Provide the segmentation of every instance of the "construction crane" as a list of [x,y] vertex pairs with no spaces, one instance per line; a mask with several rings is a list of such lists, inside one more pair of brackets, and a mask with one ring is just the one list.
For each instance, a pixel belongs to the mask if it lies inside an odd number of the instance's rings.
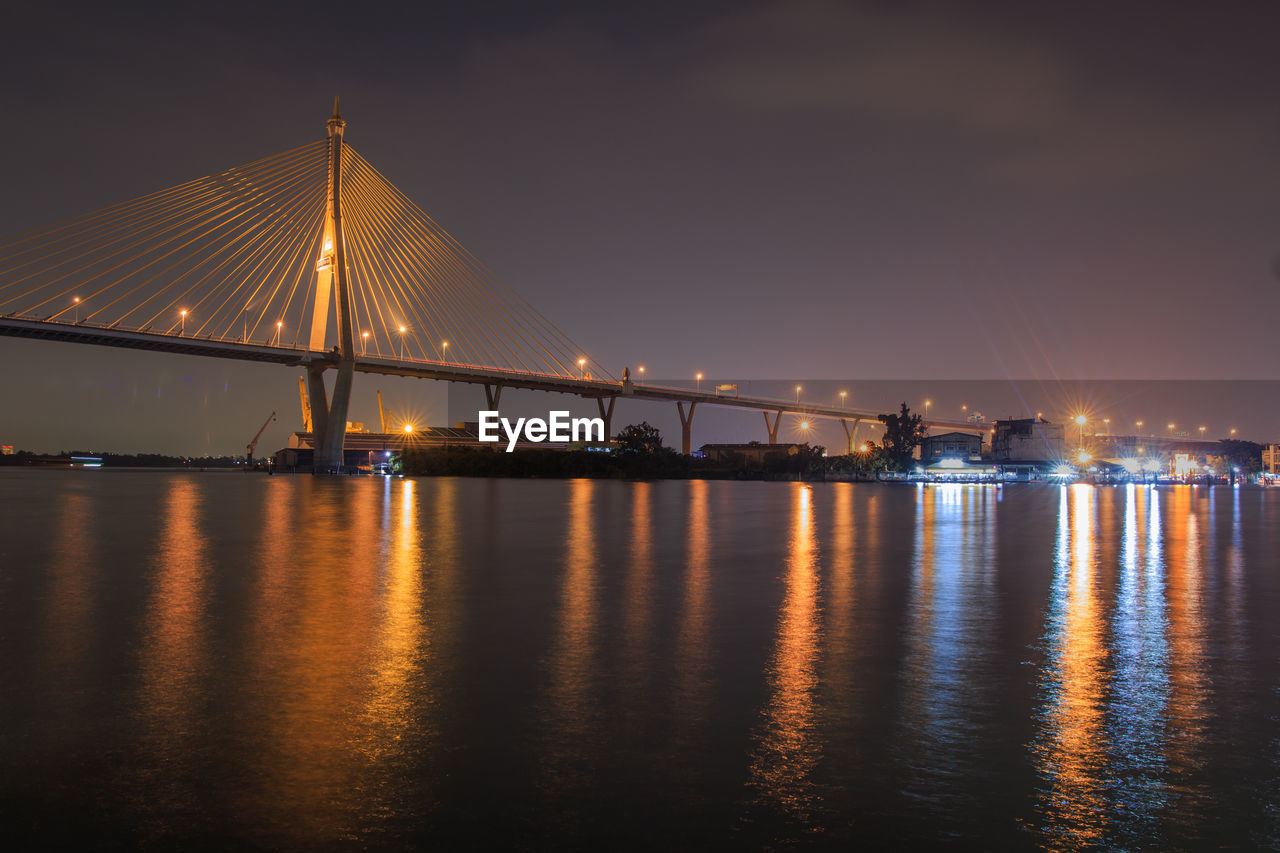
[[299,384],[302,414],[303,418],[303,432],[308,433],[312,432],[312,416],[307,391],[305,377],[299,377]]
[[276,412],[273,411],[254,437],[247,446],[247,469],[251,469],[253,465],[253,455],[255,451],[257,443],[267,427],[272,422],[276,420]]
[[380,430],[382,434],[387,434],[387,429],[386,415],[384,409],[381,391],[377,390],[377,396],[380,420]]

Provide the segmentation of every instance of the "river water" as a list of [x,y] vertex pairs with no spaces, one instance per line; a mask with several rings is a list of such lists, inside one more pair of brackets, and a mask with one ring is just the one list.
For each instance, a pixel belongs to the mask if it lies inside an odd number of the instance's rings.
[[0,471],[0,815],[7,835],[27,842],[136,847],[405,848],[771,848],[957,844],[1021,849],[1258,847],[1280,845],[1280,492],[1222,487],[1111,487],[400,479],[97,471]]

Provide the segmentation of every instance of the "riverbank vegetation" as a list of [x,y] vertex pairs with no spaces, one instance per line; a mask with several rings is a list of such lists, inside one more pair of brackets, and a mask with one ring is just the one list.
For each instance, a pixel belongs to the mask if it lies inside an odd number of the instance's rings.
[[675,479],[698,478],[729,479],[825,479],[830,475],[851,479],[874,479],[895,467],[889,452],[869,441],[865,449],[847,456],[826,457],[824,447],[807,445],[779,445],[776,453],[732,457],[716,461],[683,456],[664,444],[659,430],[644,422],[623,428],[611,449],[587,448],[573,450],[525,449],[508,454],[487,447],[451,446],[406,449],[400,469],[408,475],[553,478],[558,477],[586,477],[628,479]]

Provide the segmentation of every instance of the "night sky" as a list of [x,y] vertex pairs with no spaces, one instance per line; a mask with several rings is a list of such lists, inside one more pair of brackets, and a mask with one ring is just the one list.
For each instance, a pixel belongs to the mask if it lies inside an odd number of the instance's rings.
[[[347,141],[575,341],[614,372],[644,363],[650,377],[893,379],[1258,379],[1274,377],[1280,211],[1280,57],[1275,4],[736,3],[604,4],[197,4],[188,8],[34,4],[6,13],[0,62],[7,84],[0,234],[18,232],[322,138],[334,94],[341,94]],[[0,383],[0,443],[40,450],[71,448],[199,453],[237,453],[273,407],[283,414],[260,448],[279,446],[298,420],[295,370],[0,338],[6,378]],[[430,383],[356,377],[356,419],[372,420],[374,387],[430,413],[444,398]]]

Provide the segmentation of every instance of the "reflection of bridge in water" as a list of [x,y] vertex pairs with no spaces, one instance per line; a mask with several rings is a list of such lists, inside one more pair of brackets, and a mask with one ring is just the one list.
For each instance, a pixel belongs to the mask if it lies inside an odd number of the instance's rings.
[[[614,405],[620,396],[676,403],[682,426],[682,452],[691,452],[693,415],[701,403],[763,412],[769,443],[776,443],[783,414],[840,421],[851,451],[861,422],[877,422],[876,410],[746,396],[724,397],[710,391],[634,383],[626,370],[616,379],[490,271],[342,140],[345,127],[335,104],[327,139],[12,237],[0,243],[0,335],[290,365],[305,369],[316,448],[316,471],[341,468],[352,381],[356,372],[481,384],[490,408],[497,408],[504,388],[564,393],[595,400],[610,437]],[[931,418],[929,426],[982,432],[984,425]]]

